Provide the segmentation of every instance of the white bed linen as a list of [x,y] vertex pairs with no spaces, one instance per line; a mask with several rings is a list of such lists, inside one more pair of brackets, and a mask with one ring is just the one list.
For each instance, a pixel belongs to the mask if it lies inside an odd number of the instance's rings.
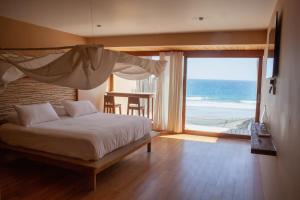
[[151,132],[151,121],[146,118],[134,116],[117,115],[100,113],[96,113],[87,115],[75,118],[68,117],[64,117],[59,120],[37,124],[30,127],[25,127],[10,123],[0,126],[0,140],[5,143],[10,145],[22,147],[60,155],[77,158],[84,160],[97,160],[101,158],[105,155],[121,147],[131,143],[143,137]]

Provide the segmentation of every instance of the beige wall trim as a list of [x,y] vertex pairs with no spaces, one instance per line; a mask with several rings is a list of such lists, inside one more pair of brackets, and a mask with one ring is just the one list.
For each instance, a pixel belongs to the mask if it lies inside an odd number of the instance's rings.
[[152,46],[183,46],[214,45],[249,45],[266,44],[266,30],[251,30],[249,31],[231,31],[209,32],[188,33],[166,34],[160,34],[138,35],[120,36],[102,37],[86,38],[88,43],[97,43],[102,44],[107,47],[129,47]]
[[202,50],[200,51],[213,50],[264,50],[266,45],[264,44],[246,44],[248,45],[242,44],[238,44],[234,45],[181,45],[161,46],[142,46],[122,47],[104,47],[107,49],[118,51],[134,52],[147,51],[197,51]]

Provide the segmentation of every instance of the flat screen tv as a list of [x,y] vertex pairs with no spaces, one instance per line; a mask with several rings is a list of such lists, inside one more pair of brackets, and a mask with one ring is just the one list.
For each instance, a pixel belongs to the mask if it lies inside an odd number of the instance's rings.
[[273,21],[273,23],[269,33],[268,48],[268,53],[266,71],[266,78],[270,78],[271,79],[277,77],[279,72],[279,64],[280,48],[281,28],[281,17],[279,13],[277,11],[276,16],[276,17]]

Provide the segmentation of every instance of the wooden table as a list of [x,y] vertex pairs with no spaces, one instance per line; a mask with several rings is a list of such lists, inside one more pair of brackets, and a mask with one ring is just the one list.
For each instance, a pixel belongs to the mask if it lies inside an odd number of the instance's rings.
[[147,117],[150,118],[150,99],[151,101],[151,119],[153,119],[153,106],[154,98],[155,94],[154,93],[144,92],[123,92],[109,91],[111,92],[107,92],[107,94],[112,96],[119,97],[136,97],[140,98],[147,99]]

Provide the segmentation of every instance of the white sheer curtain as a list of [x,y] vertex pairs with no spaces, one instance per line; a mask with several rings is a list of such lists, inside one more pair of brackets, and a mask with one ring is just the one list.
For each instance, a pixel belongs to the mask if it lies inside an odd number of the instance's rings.
[[[151,75],[159,76],[164,69],[166,62],[142,58],[121,52],[113,51],[105,49],[100,45],[78,45],[72,47],[66,52],[57,53],[55,52],[50,53],[42,52],[42,50],[0,50],[0,89],[5,87],[8,83],[23,77],[25,75],[30,77],[38,81],[68,87],[86,90],[95,88],[105,82],[112,72],[123,78],[136,80],[140,80],[148,78]],[[38,54],[47,54],[44,56],[38,56]]]
[[[157,77],[156,77],[152,75],[151,75],[146,78],[141,80],[136,80],[136,91],[139,92],[156,92],[156,85]],[[145,59],[158,60],[155,57],[151,56],[142,56],[144,57],[140,57]]]
[[157,83],[156,84],[157,88],[156,91],[156,95],[154,111],[154,120],[153,118],[154,124],[154,128],[158,130],[165,130],[167,129],[168,117],[168,112],[169,92],[169,71],[170,67],[169,66],[170,60],[170,56],[167,56],[166,53],[162,52],[160,54],[160,59],[162,60],[166,60],[167,62],[165,69],[160,75],[157,79]]
[[170,82],[169,83],[169,98],[168,117],[168,123],[167,130],[173,132],[178,133],[182,132],[182,113],[183,91],[183,53],[181,52],[173,52],[170,57],[170,70],[169,74],[170,78],[169,77]]
[[[146,78],[147,79],[140,80],[136,80],[136,92],[147,92],[156,93],[156,87],[157,77],[153,76],[155,75],[151,75]],[[145,99],[140,99],[141,105],[145,107],[145,110],[147,110],[147,100]],[[154,58],[156,57],[151,56],[145,56],[143,57],[140,58],[158,60]],[[151,110],[150,108],[150,112],[152,112]],[[153,103],[152,101],[151,103]]]
[[167,65],[163,73],[160,74],[157,81],[157,89],[155,109],[154,118],[154,128],[161,130],[166,130],[172,132],[178,133],[182,132],[182,112],[183,90],[183,52],[171,52],[169,53],[160,53],[161,60],[165,60],[168,61]]

